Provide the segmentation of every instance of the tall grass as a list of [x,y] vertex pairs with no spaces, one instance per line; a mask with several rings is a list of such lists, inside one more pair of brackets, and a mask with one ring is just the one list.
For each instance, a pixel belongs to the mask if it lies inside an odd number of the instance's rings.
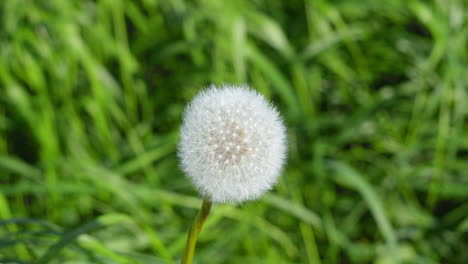
[[260,201],[248,203],[240,208],[228,205],[214,207],[201,236],[196,258],[197,263],[466,263],[468,259],[468,94],[468,12],[465,0],[303,1],[247,1],[69,0],[2,0],[0,8],[0,263],[177,263],[181,257],[187,229],[201,203],[194,190],[178,168],[175,150],[183,107],[201,88],[211,83],[249,83],[278,105],[288,124],[289,152],[288,165],[276,189]]

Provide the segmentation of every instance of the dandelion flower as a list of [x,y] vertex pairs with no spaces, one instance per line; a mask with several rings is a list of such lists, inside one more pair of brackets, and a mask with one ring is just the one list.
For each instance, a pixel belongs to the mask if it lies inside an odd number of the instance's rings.
[[230,202],[237,203],[258,198],[266,191],[272,188],[280,174],[286,157],[286,143],[285,128],[279,114],[273,106],[266,101],[262,95],[246,86],[240,86],[224,85],[220,88],[213,85],[198,94],[185,110],[181,132],[181,140],[178,146],[178,152],[183,170],[204,197],[214,203],[221,203]]

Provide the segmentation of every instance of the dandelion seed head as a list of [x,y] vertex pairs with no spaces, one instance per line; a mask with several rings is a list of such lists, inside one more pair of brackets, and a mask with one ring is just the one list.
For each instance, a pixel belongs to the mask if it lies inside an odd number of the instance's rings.
[[178,153],[182,169],[201,193],[205,197],[216,203],[232,202],[237,203],[258,198],[266,191],[272,188],[280,174],[286,158],[286,139],[283,121],[274,107],[266,101],[262,95],[246,86],[240,86],[225,85],[219,88],[213,85],[199,93],[185,109],[183,121],[181,128],[181,140],[178,146]]

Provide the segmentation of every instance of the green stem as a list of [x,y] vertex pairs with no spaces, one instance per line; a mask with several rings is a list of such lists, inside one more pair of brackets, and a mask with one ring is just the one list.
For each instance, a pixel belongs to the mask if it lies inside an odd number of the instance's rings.
[[196,242],[199,234],[207,217],[209,214],[211,207],[212,203],[209,201],[205,199],[203,202],[202,206],[198,215],[191,227],[189,231],[189,232],[182,262],[182,264],[191,264],[192,262],[193,257],[195,249]]

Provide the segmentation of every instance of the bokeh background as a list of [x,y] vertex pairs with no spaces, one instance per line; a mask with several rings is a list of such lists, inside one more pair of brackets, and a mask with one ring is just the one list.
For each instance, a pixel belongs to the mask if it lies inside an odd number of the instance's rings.
[[210,84],[249,84],[277,105],[288,126],[289,152],[288,164],[278,185],[262,199],[239,206],[221,205],[215,207],[201,235],[196,254],[196,263],[425,263],[468,263],[468,47],[468,9],[466,0],[293,0],[289,1],[247,0],[224,1],[212,0],[187,1],[177,0],[1,0],[0,5],[0,263],[178,263],[185,243],[186,233],[201,203],[194,189],[178,167],[176,148],[181,117],[185,104],[199,91]]

